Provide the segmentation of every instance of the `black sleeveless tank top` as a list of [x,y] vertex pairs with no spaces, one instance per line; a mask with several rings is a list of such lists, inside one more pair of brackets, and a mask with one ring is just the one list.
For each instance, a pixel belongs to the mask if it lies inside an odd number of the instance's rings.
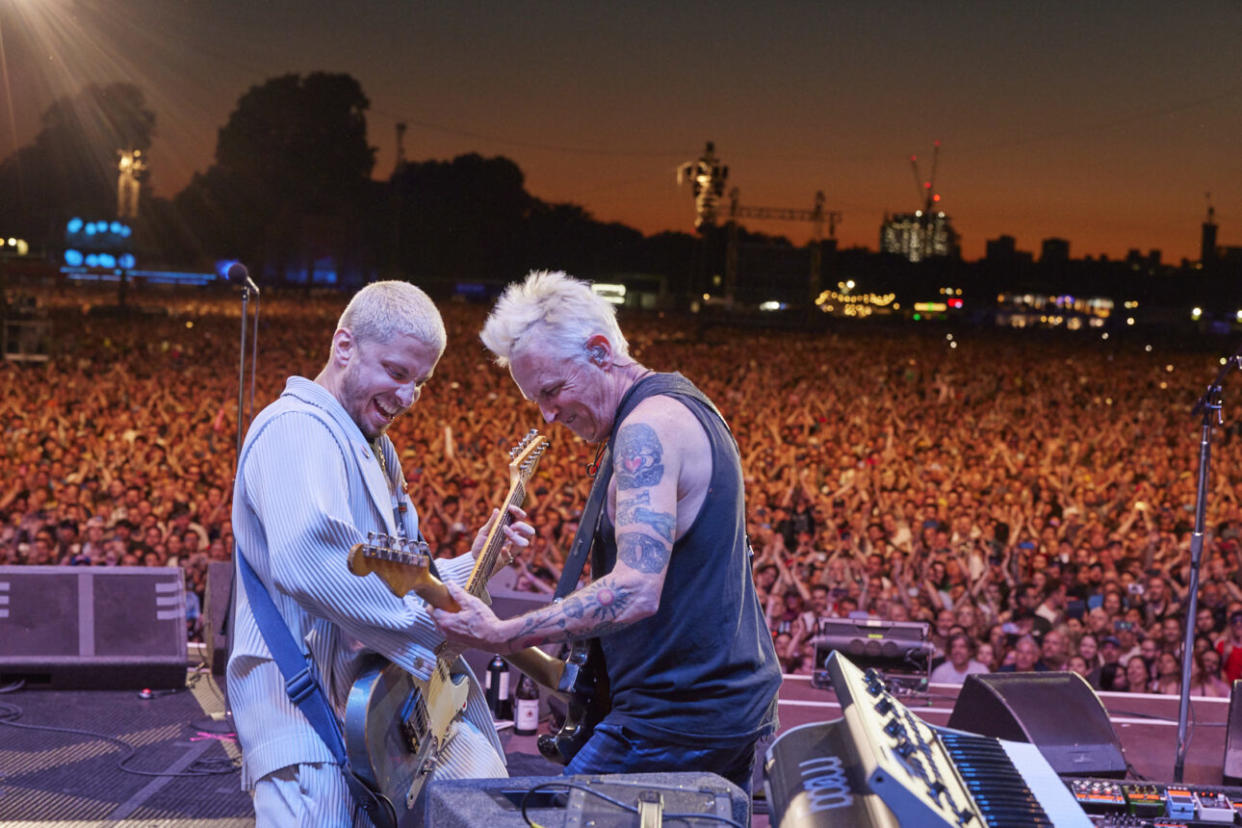
[[[731,432],[712,403],[681,374],[655,374],[637,383],[623,401],[614,424],[612,441],[619,426],[638,403],[651,396],[667,395],[683,403],[703,427],[711,444],[712,472],[705,501],[689,530],[674,545],[657,613],[639,622],[600,639],[612,693],[612,711],[608,717],[647,737],[688,744],[739,744],[772,733],[776,726],[776,694],[782,679],[778,660],[754,587],[745,522],[744,490],[739,453]],[[615,527],[605,513],[599,533],[606,573],[616,562]]]

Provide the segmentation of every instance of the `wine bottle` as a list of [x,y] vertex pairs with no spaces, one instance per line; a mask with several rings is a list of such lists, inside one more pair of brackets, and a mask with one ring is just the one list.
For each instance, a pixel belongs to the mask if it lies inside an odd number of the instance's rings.
[[538,729],[539,717],[539,693],[535,682],[528,676],[523,674],[518,682],[515,694],[515,718],[514,735],[534,735]]
[[496,721],[512,720],[512,706],[510,700],[510,672],[508,664],[497,654],[489,664],[485,680],[486,701]]

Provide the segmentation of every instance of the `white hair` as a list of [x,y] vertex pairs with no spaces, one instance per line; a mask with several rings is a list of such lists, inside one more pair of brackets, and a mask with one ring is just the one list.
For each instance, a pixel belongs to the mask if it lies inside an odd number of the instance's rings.
[[348,329],[357,341],[386,343],[403,334],[410,335],[427,344],[438,347],[443,353],[447,338],[442,318],[434,303],[423,290],[407,282],[391,280],[374,282],[364,287],[354,295],[339,318],[337,329]]
[[481,340],[501,367],[508,366],[515,351],[521,350],[534,334],[542,334],[555,353],[570,359],[588,360],[587,341],[599,333],[609,340],[615,357],[628,357],[629,346],[617,323],[615,307],[590,289],[589,284],[559,271],[531,271],[523,282],[509,284],[490,314],[480,334]]

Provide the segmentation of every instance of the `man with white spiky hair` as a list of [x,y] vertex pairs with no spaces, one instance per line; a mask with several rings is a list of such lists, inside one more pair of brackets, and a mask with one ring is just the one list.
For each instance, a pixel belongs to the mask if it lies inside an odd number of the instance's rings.
[[604,656],[611,709],[567,763],[565,774],[693,771],[718,773],[749,792],[756,741],[775,730],[776,692],[781,681],[779,663],[755,593],[745,522],[744,486],[736,443],[716,406],[679,373],[655,373],[634,359],[616,320],[615,308],[584,283],[561,272],[537,271],[505,290],[484,326],[480,339],[548,422],[559,423],[589,442],[609,444],[611,474],[596,540],[601,548],[601,568],[593,572],[594,582],[545,607],[500,621],[485,604],[451,589],[464,611],[455,615],[432,611],[449,640],[503,653],[545,643],[597,638]]

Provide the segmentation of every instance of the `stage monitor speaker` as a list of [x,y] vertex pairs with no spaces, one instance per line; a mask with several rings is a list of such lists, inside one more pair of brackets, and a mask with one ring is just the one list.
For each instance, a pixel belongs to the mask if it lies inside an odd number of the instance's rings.
[[202,611],[203,616],[202,635],[207,665],[213,674],[223,675],[226,670],[232,632],[229,615],[231,599],[234,565],[231,561],[211,561],[207,568],[207,578]]
[[24,680],[27,687],[55,689],[176,689],[185,687],[187,663],[186,614],[183,571],[176,567],[0,566],[0,681]]
[[[424,824],[438,828],[522,828],[532,823],[549,826],[640,826],[640,802],[661,802],[663,814],[697,814],[714,818],[716,823],[729,820],[741,825],[749,824],[749,799],[741,789],[717,774],[689,772],[589,775],[431,781],[426,799]],[[630,811],[586,791],[582,787],[625,804]],[[521,808],[525,798],[530,823],[523,818]],[[645,825],[665,824],[658,820],[641,822]],[[706,818],[690,822],[708,824]]]
[[1080,675],[1068,671],[982,674],[968,676],[959,694],[948,724],[950,728],[1012,741],[1028,742],[1036,746],[1058,775],[1124,778],[1127,767],[1120,742],[1110,723],[1107,712],[1093,689]]
[[1232,684],[1225,745],[1223,768],[1223,783],[1227,785],[1242,785],[1242,680],[1235,680]]

